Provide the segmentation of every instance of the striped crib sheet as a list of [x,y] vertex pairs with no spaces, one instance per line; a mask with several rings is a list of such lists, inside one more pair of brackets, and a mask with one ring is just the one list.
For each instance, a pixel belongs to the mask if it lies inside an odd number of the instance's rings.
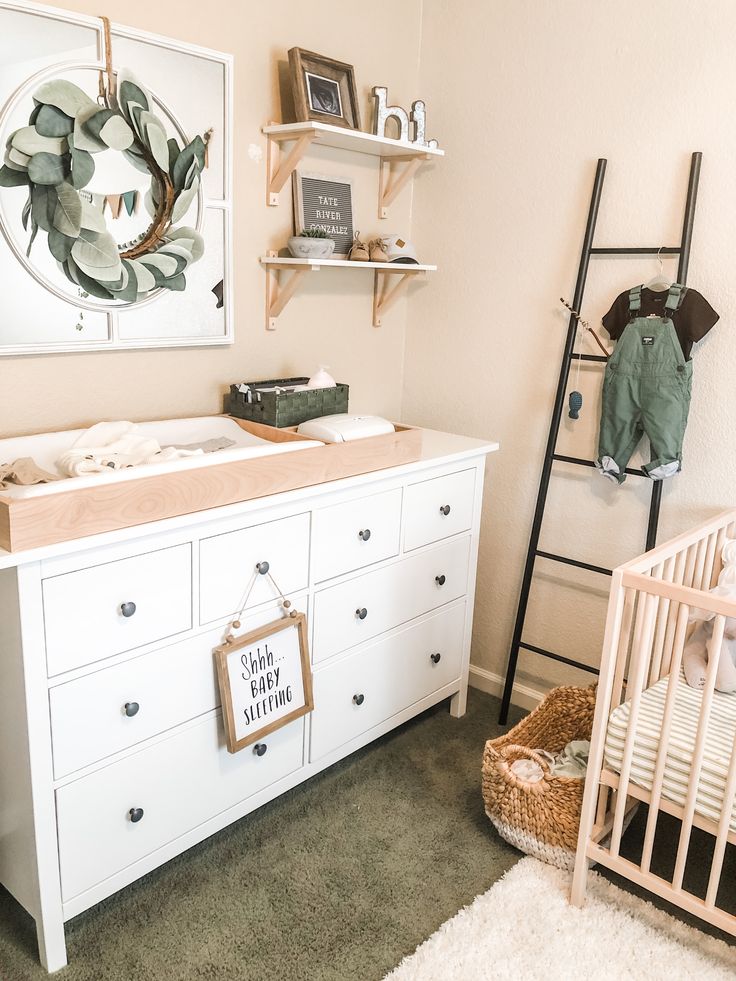
[[[726,694],[715,691],[713,699],[696,802],[696,813],[717,823],[721,815],[726,780],[736,732],[736,694]],[[675,700],[662,792],[664,797],[677,804],[684,805],[688,788],[702,697],[702,692],[688,686],[681,672]],[[652,786],[669,678],[665,677],[642,693],[632,759],[631,780],[649,791]],[[630,715],[630,703],[626,702],[614,709],[609,719],[604,753],[606,765],[617,772],[621,770],[625,741]],[[736,806],[732,811],[731,829],[736,832]]]

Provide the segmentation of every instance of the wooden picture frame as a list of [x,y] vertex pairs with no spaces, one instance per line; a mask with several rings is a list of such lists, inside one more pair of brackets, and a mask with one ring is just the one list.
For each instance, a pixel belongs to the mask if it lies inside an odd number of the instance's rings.
[[[282,617],[214,650],[228,752],[235,753],[257,742],[276,730],[309,713],[314,709],[311,666],[308,645],[306,614],[299,613],[294,616]],[[287,693],[290,689],[295,699],[294,709],[278,714],[279,709],[288,707]],[[279,650],[269,650],[266,641],[279,636]],[[265,724],[256,729],[249,729],[251,722],[260,717],[262,712]],[[297,675],[300,682],[298,688],[293,681]],[[295,635],[287,636],[287,631],[296,631]],[[248,720],[243,726],[242,713]]]
[[291,75],[296,121],[315,121],[360,131],[360,118],[353,66],[295,46],[288,53]]
[[299,235],[303,231],[322,227],[335,242],[335,249],[330,258],[341,259],[348,258],[353,243],[354,227],[352,204],[352,182],[351,178],[295,171],[293,175],[294,217],[294,234]]

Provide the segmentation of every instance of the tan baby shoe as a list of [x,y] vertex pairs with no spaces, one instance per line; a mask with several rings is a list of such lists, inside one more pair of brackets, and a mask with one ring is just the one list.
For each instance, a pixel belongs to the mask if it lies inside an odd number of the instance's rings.
[[388,262],[389,260],[388,256],[383,246],[383,240],[379,239],[374,239],[369,244],[370,262]]
[[369,261],[369,254],[368,249],[364,243],[360,239],[360,233],[356,231],[354,235],[354,240],[349,255],[349,259],[353,261]]

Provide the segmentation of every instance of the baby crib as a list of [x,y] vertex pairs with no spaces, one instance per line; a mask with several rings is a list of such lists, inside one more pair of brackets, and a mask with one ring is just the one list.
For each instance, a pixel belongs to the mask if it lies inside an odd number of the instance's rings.
[[[715,691],[717,659],[710,658],[703,689],[689,688],[682,673],[682,655],[687,640],[690,611],[698,609],[714,615],[711,650],[720,652],[727,617],[736,617],[736,602],[710,593],[721,572],[723,546],[736,536],[736,509],[724,513],[613,571],[590,753],[570,901],[579,907],[584,901],[588,867],[592,862],[601,864],[642,887],[735,936],[736,916],[718,905],[718,891],[727,845],[736,843],[736,695]],[[682,887],[693,828],[701,829],[715,837],[704,897]],[[650,870],[660,811],[679,819],[679,839],[671,879]],[[640,861],[634,861],[620,854],[622,835],[631,813],[642,802],[649,806]]]

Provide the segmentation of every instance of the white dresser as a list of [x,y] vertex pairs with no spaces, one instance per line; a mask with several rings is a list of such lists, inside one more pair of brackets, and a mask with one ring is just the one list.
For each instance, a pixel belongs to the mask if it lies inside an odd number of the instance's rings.
[[[425,430],[421,460],[395,468],[60,545],[11,555],[0,551],[0,881],[36,919],[41,960],[51,972],[66,964],[64,922],[181,852],[442,699],[452,696],[451,713],[461,717],[465,708],[485,458],[497,445]],[[308,615],[315,711],[266,737],[263,756],[248,748],[231,756],[225,746],[213,654],[257,564],[266,560],[279,587]],[[267,576],[257,577],[238,635],[276,618],[280,606]]]

